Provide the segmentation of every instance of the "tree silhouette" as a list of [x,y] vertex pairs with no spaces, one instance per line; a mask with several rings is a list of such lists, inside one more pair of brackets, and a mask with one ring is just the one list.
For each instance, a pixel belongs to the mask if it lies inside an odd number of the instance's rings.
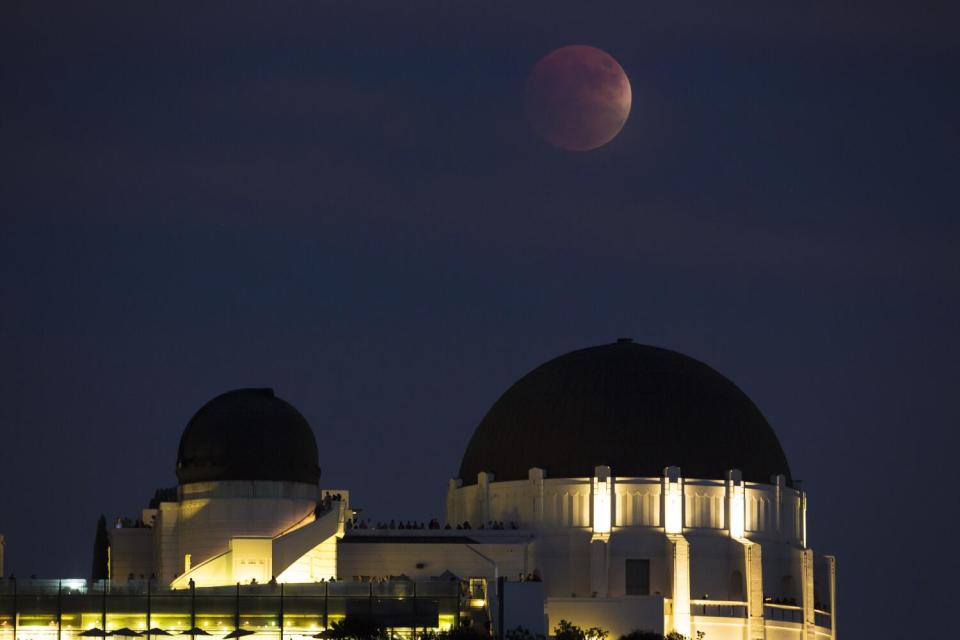
[[101,514],[98,520],[94,543],[91,575],[91,579],[95,581],[100,580],[106,580],[109,576],[108,558],[109,556],[109,540],[106,525],[105,516]]

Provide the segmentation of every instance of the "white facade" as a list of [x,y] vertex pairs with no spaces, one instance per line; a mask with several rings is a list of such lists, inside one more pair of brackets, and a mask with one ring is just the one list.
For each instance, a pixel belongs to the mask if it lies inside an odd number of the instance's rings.
[[[676,631],[693,638],[701,630],[710,638],[792,638],[835,637],[834,609],[835,595],[834,561],[829,557],[815,558],[805,541],[806,495],[786,485],[782,475],[767,484],[742,482],[738,471],[731,470],[726,480],[683,478],[679,469],[667,467],[662,478],[619,478],[607,467],[598,467],[594,478],[545,478],[541,469],[531,469],[527,481],[496,482],[490,474],[480,473],[475,484],[464,486],[461,480],[451,481],[447,496],[447,520],[454,523],[471,522],[473,538],[486,534],[475,529],[478,523],[502,521],[532,533],[526,562],[543,576],[546,595],[545,607],[551,628],[562,618],[584,627],[599,626],[617,635],[637,629]],[[626,568],[635,561],[646,577],[631,586]]]
[[[371,583],[395,578],[427,581],[454,576],[469,585],[471,607],[490,612],[485,623],[544,617],[538,628],[551,632],[563,618],[583,628],[604,627],[614,638],[632,631],[677,632],[691,639],[703,632],[709,640],[810,640],[836,637],[835,560],[815,555],[806,542],[806,494],[790,485],[789,465],[775,434],[755,405],[734,384],[707,366],[678,353],[622,341],[569,353],[535,369],[504,393],[478,427],[464,456],[460,474],[473,476],[448,481],[444,529],[354,529],[347,491],[321,492],[315,438],[304,417],[267,389],[236,390],[214,398],[193,417],[180,442],[177,492],[166,492],[142,515],[149,528],[111,532],[112,578],[151,573],[174,589],[257,582],[308,583],[334,579]],[[512,590],[523,614],[497,605]],[[531,615],[529,599],[542,593],[542,611]],[[503,580],[526,583],[534,577],[537,587],[508,588]],[[681,460],[693,477],[674,465],[659,470],[656,465]],[[745,472],[712,464],[733,459]],[[284,447],[263,447],[282,432]]]
[[122,584],[129,575],[152,575],[175,588],[186,588],[191,580],[198,586],[215,586],[252,582],[265,583],[273,579],[290,582],[312,582],[336,576],[336,538],[342,536],[348,501],[347,492],[337,492],[343,499],[331,502],[329,511],[317,513],[322,491],[315,485],[284,481],[220,481],[184,484],[178,488],[176,501],[160,502],[157,508],[143,510],[143,520],[149,527],[111,530],[111,579]]
[[[490,473],[480,473],[474,485],[450,480],[446,501],[448,530],[350,530],[344,526],[351,516],[347,492],[325,512],[316,512],[321,491],[313,485],[292,482],[228,481],[181,485],[175,502],[164,502],[142,514],[152,528],[111,530],[111,564],[114,580],[149,570],[174,588],[271,581],[299,583],[331,579],[358,580],[394,576],[427,579],[449,572],[462,579],[482,579],[489,590],[491,616],[494,620],[497,578],[512,580],[535,573],[543,578],[543,628],[551,631],[562,618],[582,627],[601,626],[616,636],[635,630],[677,631],[692,639],[702,630],[710,640],[761,640],[835,638],[835,567],[833,557],[816,557],[806,544],[806,495],[777,476],[768,484],[744,482],[734,469],[723,479],[684,478],[680,469],[668,466],[660,478],[617,477],[611,468],[597,467],[593,478],[547,478],[541,469],[530,469],[527,480],[497,482]],[[507,529],[480,528],[490,522],[503,522]],[[468,521],[471,529],[455,528]]]

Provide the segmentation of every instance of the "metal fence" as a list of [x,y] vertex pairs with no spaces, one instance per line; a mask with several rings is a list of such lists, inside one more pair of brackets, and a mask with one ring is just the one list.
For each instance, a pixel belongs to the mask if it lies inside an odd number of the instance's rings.
[[124,585],[76,580],[0,580],[0,640],[64,640],[99,630],[111,633],[124,628],[140,634],[153,629],[152,635],[209,635],[221,637],[239,629],[254,635],[280,640],[291,635],[312,635],[349,616],[388,627],[437,628],[452,626],[458,621],[466,588],[456,581],[327,582],[307,584],[265,584],[174,590],[160,587],[149,581],[132,581]]

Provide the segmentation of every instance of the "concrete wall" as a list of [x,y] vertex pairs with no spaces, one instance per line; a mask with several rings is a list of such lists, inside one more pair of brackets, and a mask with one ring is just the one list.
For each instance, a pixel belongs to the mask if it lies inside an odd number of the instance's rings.
[[431,530],[411,531],[390,531],[390,536],[380,535],[385,532],[373,530],[360,531],[352,530],[337,543],[337,570],[339,578],[349,580],[357,576],[383,577],[404,575],[416,579],[429,579],[449,571],[460,578],[481,577],[493,580],[495,563],[497,575],[516,580],[521,573],[530,573],[526,558],[526,541],[501,537],[499,542],[468,544],[459,541],[460,537],[449,535],[444,530],[428,536]]
[[[446,503],[448,522],[470,521],[474,526],[490,520],[516,523],[520,531],[533,537],[527,555],[528,565],[541,573],[551,612],[572,611],[601,626],[628,625],[616,602],[634,599],[626,594],[626,560],[649,560],[650,595],[666,598],[670,614],[662,614],[661,626],[680,625],[684,633],[693,632],[698,619],[712,638],[742,638],[764,628],[763,597],[770,597],[803,605],[808,635],[830,633],[830,629],[813,626],[813,599],[822,611],[834,597],[832,560],[814,560],[812,573],[806,543],[806,495],[786,485],[783,476],[772,478],[770,484],[741,482],[739,472],[732,471],[723,479],[682,478],[682,470],[665,470],[665,478],[616,478],[614,469],[597,467],[597,478],[545,478],[542,469],[531,469],[527,480],[496,482],[491,474],[480,473],[476,483],[465,487],[460,479],[450,481]],[[722,601],[751,614],[743,619],[690,615],[690,600]],[[791,637],[795,631],[789,621],[773,621],[768,637]],[[677,562],[674,551],[681,542],[684,550],[683,562]],[[483,536],[487,533],[472,531],[470,535]]]
[[611,536],[609,544],[609,562],[608,595],[614,597],[625,596],[625,568],[627,559],[647,559],[650,563],[650,595],[668,595],[671,588],[670,572],[672,568],[663,533],[638,530],[624,530]]
[[696,533],[686,535],[690,545],[690,558],[691,598],[730,601],[746,601],[744,547],[730,537]]
[[614,484],[615,502],[614,506],[615,512],[614,522],[616,527],[652,527],[657,528],[661,526],[661,498],[662,484],[660,478],[616,478]]
[[[230,539],[238,537],[274,537],[312,516],[319,497],[319,489],[313,485],[289,482],[245,481],[193,483],[180,486],[180,501],[177,516],[176,532],[177,556],[180,566],[176,573],[182,573],[184,555],[191,554],[191,563],[195,565],[226,551]],[[168,537],[164,542],[172,542]]]
[[168,584],[178,575],[183,572],[183,561],[179,554],[179,546],[177,540],[179,503],[173,502],[161,502],[153,522],[153,540],[154,554],[153,563],[154,569],[159,579]]
[[126,582],[129,574],[133,574],[134,578],[138,579],[142,576],[148,578],[154,573],[153,562],[153,531],[149,527],[133,528],[109,529],[108,534],[110,549],[110,576],[113,583],[122,584]]

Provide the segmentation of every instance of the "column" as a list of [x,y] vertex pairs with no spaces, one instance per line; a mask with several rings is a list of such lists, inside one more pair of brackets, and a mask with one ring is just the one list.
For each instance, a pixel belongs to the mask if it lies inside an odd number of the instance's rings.
[[609,546],[606,540],[596,539],[590,542],[590,566],[591,588],[592,593],[597,597],[606,598],[609,594]]
[[679,467],[670,466],[664,469],[662,483],[662,521],[664,525],[664,529],[667,534],[681,534],[683,529],[683,509],[684,505],[683,482]]
[[613,514],[613,494],[612,479],[610,475],[610,466],[597,466],[595,470],[595,474],[591,482],[591,524],[594,537],[601,536],[609,536],[612,530]]
[[762,548],[760,544],[741,539],[740,541],[744,548],[744,573],[745,579],[748,621],[748,640],[763,640],[765,636],[762,563]]
[[591,522],[592,534],[590,552],[591,591],[598,597],[607,597],[609,592],[609,540],[612,530],[613,513],[612,486],[612,480],[609,467],[604,465],[595,467],[595,474],[591,481]]
[[740,470],[732,469],[726,473],[726,524],[730,537],[739,540],[743,538],[745,534],[745,489]]
[[812,550],[804,548],[801,552],[802,593],[803,625],[804,631],[803,637],[807,640],[815,640],[816,636],[815,627],[814,594],[814,576],[813,567],[814,559]]
[[[746,514],[745,501],[745,488],[740,470],[732,469],[726,473],[727,513],[728,518],[726,523],[730,537],[742,546],[744,562],[745,599],[747,604],[747,640],[763,640],[765,636],[765,627],[763,593],[762,548],[760,544],[749,540],[745,537]],[[776,511],[778,515],[780,507],[780,491],[778,486],[776,501]],[[779,514],[775,521],[779,528]]]
[[778,474],[771,478],[775,487],[775,498],[774,527],[779,539],[784,539],[784,533],[782,530],[783,495],[786,484],[784,475]]
[[489,485],[494,479],[494,474],[487,472],[480,472],[478,475],[477,492],[478,490],[478,498],[480,505],[479,522],[471,522],[472,527],[476,527],[483,523],[484,527],[488,521],[492,519],[490,513],[490,494]]
[[837,636],[836,587],[836,560],[834,556],[825,556],[828,564],[829,579],[829,596],[832,632],[831,636],[832,640],[836,640]]
[[528,470],[528,477],[531,483],[533,495],[533,523],[536,528],[542,527],[544,518],[544,477],[545,473],[543,469],[535,467]]
[[690,562],[689,543],[682,534],[668,534],[672,558],[672,582],[673,630],[688,638],[691,638],[690,572]]
[[689,543],[682,534],[684,521],[683,514],[684,498],[683,481],[680,468],[671,466],[664,469],[662,481],[662,519],[672,559],[672,580],[673,630],[686,637],[691,637],[690,580],[690,560]]

